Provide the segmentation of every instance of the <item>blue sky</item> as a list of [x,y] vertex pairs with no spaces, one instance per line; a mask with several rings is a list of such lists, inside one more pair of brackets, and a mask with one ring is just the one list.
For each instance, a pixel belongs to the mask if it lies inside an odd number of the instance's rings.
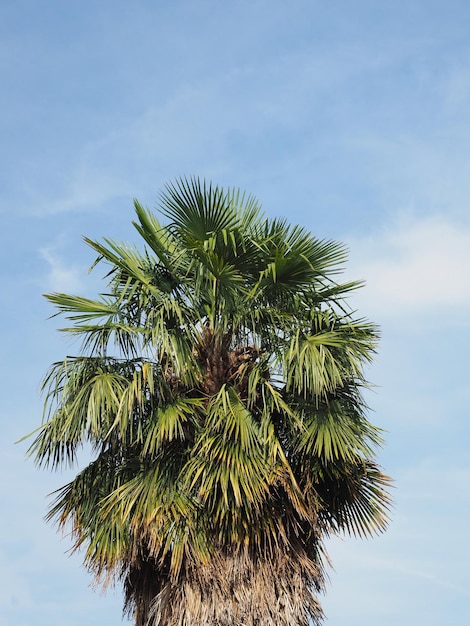
[[38,425],[42,414],[38,383],[49,365],[74,349],[55,329],[59,323],[41,294],[53,290],[93,295],[100,289],[99,273],[86,274],[94,256],[81,241],[81,235],[137,240],[131,225],[133,196],[152,208],[164,183],[181,175],[197,175],[254,193],[269,216],[284,216],[311,229],[316,236],[344,240],[351,250],[346,275],[368,281],[352,305],[382,326],[381,349],[368,375],[377,388],[368,397],[373,420],[389,432],[379,460],[395,480],[393,521],[387,533],[373,540],[337,539],[328,546],[335,569],[323,604],[331,626],[415,626],[461,626],[468,618],[470,599],[469,549],[470,488],[468,360],[470,297],[470,6],[466,0],[292,0],[288,3],[277,0],[119,1],[3,0],[0,4],[0,78],[1,82],[0,213],[1,330],[2,432],[0,459],[0,626],[44,626],[113,625],[121,623],[121,590],[93,591],[79,555],[66,556],[70,544],[45,523],[46,494],[66,482],[69,474],[38,471],[24,459],[25,446],[12,443]]

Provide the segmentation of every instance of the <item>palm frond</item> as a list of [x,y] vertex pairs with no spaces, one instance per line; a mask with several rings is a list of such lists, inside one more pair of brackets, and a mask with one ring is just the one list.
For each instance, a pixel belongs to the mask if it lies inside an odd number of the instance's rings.
[[226,193],[222,189],[195,178],[189,179],[181,178],[173,184],[167,184],[165,190],[160,199],[162,213],[171,220],[169,228],[185,245],[191,247],[198,242],[206,240],[209,234],[226,229],[232,229],[237,223],[237,216],[233,210]]

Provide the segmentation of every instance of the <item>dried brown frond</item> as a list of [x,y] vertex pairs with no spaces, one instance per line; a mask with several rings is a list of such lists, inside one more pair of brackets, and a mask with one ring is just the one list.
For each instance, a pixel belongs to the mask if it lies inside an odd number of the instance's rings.
[[147,626],[308,626],[321,624],[323,613],[316,594],[323,586],[323,576],[318,565],[304,554],[289,555],[283,550],[279,550],[269,558],[254,558],[246,551],[238,551],[234,554],[227,555],[220,554],[208,563],[188,566],[178,581],[167,580],[151,604]]

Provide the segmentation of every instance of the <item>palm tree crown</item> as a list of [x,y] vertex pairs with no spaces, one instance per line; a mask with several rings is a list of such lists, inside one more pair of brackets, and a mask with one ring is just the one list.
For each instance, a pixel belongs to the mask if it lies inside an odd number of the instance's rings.
[[58,492],[47,517],[71,528],[76,548],[83,548],[85,563],[100,581],[123,579],[127,609],[137,625],[181,626],[185,625],[306,626],[323,618],[316,593],[324,588],[324,538],[335,532],[366,535],[385,529],[389,500],[386,489],[388,480],[374,461],[374,451],[381,441],[380,431],[368,421],[360,390],[366,385],[362,367],[373,358],[378,330],[368,321],[355,319],[345,303],[345,296],[361,284],[335,281],[347,256],[343,245],[317,239],[301,227],[264,217],[255,199],[190,178],[168,185],[160,198],[164,224],[135,201],[137,231],[146,243],[143,250],[107,239],[103,243],[85,239],[109,268],[107,290],[97,300],[57,293],[46,296],[72,324],[62,330],[82,338],[81,353],[53,365],[44,379],[45,420],[30,449],[38,464],[55,467],[74,462],[82,444],[91,444],[94,460]]

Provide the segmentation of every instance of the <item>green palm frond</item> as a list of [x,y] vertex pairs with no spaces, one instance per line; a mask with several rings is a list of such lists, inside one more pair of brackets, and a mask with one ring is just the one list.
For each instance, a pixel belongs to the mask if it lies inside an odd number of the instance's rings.
[[311,407],[307,414],[303,423],[303,431],[298,446],[298,452],[314,458],[319,458],[326,462],[333,462],[340,459],[350,461],[371,456],[374,450],[382,441],[379,429],[373,427],[354,406],[345,405],[344,401],[340,398],[333,398],[319,407]]
[[340,462],[323,467],[317,474],[318,491],[323,503],[320,513],[321,518],[330,532],[345,532],[353,536],[366,537],[384,531],[388,524],[391,501],[388,491],[391,485],[390,478],[383,473],[376,463],[359,459],[355,462]]
[[133,224],[138,232],[156,255],[158,260],[170,273],[178,267],[178,258],[174,258],[179,252],[177,243],[173,239],[167,229],[162,226],[153,213],[146,209],[135,199],[134,206],[137,214],[138,222],[134,221]]
[[237,224],[237,214],[233,210],[233,206],[224,190],[193,178],[192,180],[180,179],[174,184],[167,184],[165,190],[161,197],[161,203],[162,213],[171,220],[169,229],[187,246],[191,246],[199,242],[206,240],[209,234],[231,229]]
[[153,456],[159,453],[163,445],[176,439],[182,441],[188,438],[194,428],[194,422],[197,422],[197,416],[202,412],[204,405],[202,398],[190,398],[178,397],[167,404],[163,404],[157,407],[146,425],[145,431],[143,437],[143,443],[142,454],[145,458],[148,455]]
[[263,443],[259,426],[241,401],[233,388],[224,386],[208,405],[204,429],[198,433],[194,448],[194,453],[185,470],[190,490],[196,488],[200,499],[217,520],[228,514],[232,515],[239,507],[256,508],[269,488],[273,473],[273,467]]

